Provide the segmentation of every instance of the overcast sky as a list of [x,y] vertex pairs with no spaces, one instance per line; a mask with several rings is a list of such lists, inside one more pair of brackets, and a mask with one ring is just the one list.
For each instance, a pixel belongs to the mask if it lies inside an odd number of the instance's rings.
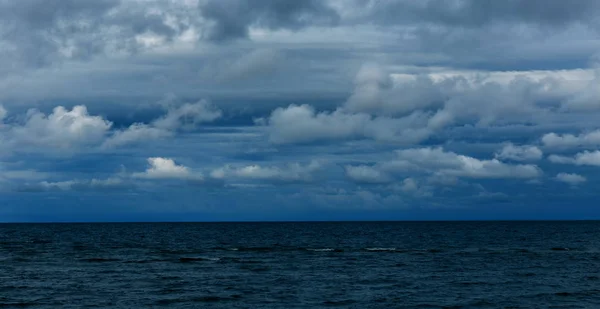
[[600,2],[595,0],[562,1],[558,0],[300,0],[0,0],[0,221],[113,221],[312,220],[599,219],[600,169]]

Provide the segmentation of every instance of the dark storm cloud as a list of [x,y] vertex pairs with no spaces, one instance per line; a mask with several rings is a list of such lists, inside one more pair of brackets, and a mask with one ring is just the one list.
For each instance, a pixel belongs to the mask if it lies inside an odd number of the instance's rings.
[[254,25],[272,30],[285,29],[296,30],[305,26],[320,25],[335,25],[339,20],[339,14],[324,1],[318,0],[297,1],[277,0],[225,0],[221,1],[210,1],[201,7],[202,16],[214,22],[206,34],[207,39],[214,41],[221,41],[230,39],[243,38],[248,36],[249,27]]

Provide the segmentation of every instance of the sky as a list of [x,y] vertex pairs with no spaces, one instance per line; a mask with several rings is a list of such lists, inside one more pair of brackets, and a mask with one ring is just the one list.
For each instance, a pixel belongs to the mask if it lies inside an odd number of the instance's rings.
[[468,0],[216,0],[0,0],[0,222],[141,221],[413,220],[600,219],[597,193],[600,182],[600,1],[520,0],[492,1]]

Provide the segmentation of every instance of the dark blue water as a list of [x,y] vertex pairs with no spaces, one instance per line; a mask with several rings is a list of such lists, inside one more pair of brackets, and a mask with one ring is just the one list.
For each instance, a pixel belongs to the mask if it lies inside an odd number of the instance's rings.
[[600,222],[459,222],[447,223],[415,222],[373,223],[237,223],[85,224],[0,224],[0,307],[56,308],[109,307],[134,308],[159,307],[182,308],[541,308],[600,308]]

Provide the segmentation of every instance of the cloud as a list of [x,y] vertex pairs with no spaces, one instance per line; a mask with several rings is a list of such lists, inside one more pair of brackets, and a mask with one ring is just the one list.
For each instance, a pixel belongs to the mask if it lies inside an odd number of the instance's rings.
[[125,145],[129,144],[133,144],[149,140],[161,139],[175,135],[179,131],[190,131],[196,129],[200,124],[214,121],[222,116],[222,111],[209,103],[208,101],[203,100],[195,103],[188,103],[178,106],[174,106],[170,101],[164,104],[167,109],[167,113],[163,116],[153,121],[149,124],[139,123],[135,123],[123,130],[115,131],[112,136],[103,143],[102,147],[106,149]]
[[459,75],[438,76],[392,77],[388,72],[375,65],[365,65],[357,72],[354,92],[343,105],[331,111],[326,110],[320,111],[313,106],[307,104],[276,108],[267,119],[261,119],[260,123],[266,125],[271,142],[280,144],[321,142],[339,140],[367,139],[408,144],[415,144],[425,141],[434,134],[450,127],[464,126],[489,127],[504,125],[543,123],[550,111],[544,108],[542,103],[552,98],[558,98],[551,78],[533,79],[516,75],[508,76],[503,82],[495,81],[489,76],[470,77]]
[[[445,151],[440,147],[424,147],[399,150],[395,151],[397,157],[387,160],[378,162],[374,165],[345,166],[346,177],[355,183],[365,183],[378,184],[391,183],[388,189],[400,192],[413,194],[420,197],[432,196],[433,185],[442,185],[455,184],[457,178],[478,179],[536,179],[542,175],[541,169],[535,165],[527,164],[507,164],[496,159],[484,160]],[[428,185],[417,179],[424,176]],[[455,181],[449,182],[452,178]]]
[[207,101],[200,101],[196,103],[186,103],[178,107],[169,109],[166,115],[152,122],[153,126],[160,129],[173,130],[191,130],[196,128],[199,124],[216,120],[222,116],[222,112]]
[[387,189],[398,192],[403,192],[401,193],[407,194],[411,196],[423,198],[428,197],[432,197],[434,192],[433,193],[434,187],[430,184],[426,184],[422,181],[409,177],[404,179],[397,183],[391,184]]
[[495,155],[498,159],[502,160],[525,161],[532,161],[539,160],[543,157],[543,153],[538,147],[529,145],[517,146],[511,143],[509,143],[504,145],[502,149]]
[[65,59],[88,59],[98,54],[133,53],[146,47],[145,38],[167,43],[184,34],[193,26],[189,19],[191,10],[183,1],[145,1],[143,3],[136,1],[104,0],[93,1],[59,0],[42,1],[38,0],[25,0],[21,1],[0,1],[0,28],[3,34],[0,39],[4,46],[2,53],[5,59],[24,66],[44,66]]
[[4,119],[7,115],[7,111],[4,107],[4,106],[0,104],[0,125],[3,119],[4,121]]
[[[299,196],[292,211],[317,216],[312,207],[401,206],[420,207],[415,197],[426,197],[426,205],[473,205],[465,196],[483,195],[476,202],[512,203],[509,211],[531,211],[516,205],[533,205],[534,190],[554,203],[594,196],[592,185],[573,194],[564,186],[523,185],[551,178],[561,181],[557,170],[544,179],[541,167],[556,168],[551,162],[578,165],[599,165],[600,133],[596,123],[600,115],[599,72],[591,57],[600,50],[600,5],[595,0],[583,0],[573,4],[564,1],[546,0],[488,2],[473,0],[374,1],[354,0],[292,1],[270,0],[108,0],[88,1],[66,0],[0,1],[0,103],[0,153],[2,189],[52,191],[58,205],[92,196],[62,191],[129,189],[133,192],[117,192],[117,200],[126,201],[137,193],[159,211],[174,211],[165,208],[174,198],[191,205],[196,199],[211,200],[211,210],[220,211],[218,205],[227,202],[230,219],[242,219],[237,208],[254,214],[251,205],[266,205],[265,198]],[[13,193],[0,195],[0,203],[18,210],[23,203],[53,213],[46,203],[37,203],[50,195],[23,196]],[[108,168],[120,164],[139,168],[104,179]],[[170,99],[155,104],[167,92],[187,100]],[[199,190],[187,185],[196,181],[211,190]],[[317,190],[332,185],[331,193]],[[502,201],[491,197],[503,191]]]
[[119,147],[125,145],[137,143],[150,140],[161,139],[174,135],[172,131],[154,127],[153,126],[141,123],[135,123],[124,130],[115,131],[112,136],[103,142],[102,147],[106,149],[110,148]]
[[0,180],[4,179],[9,180],[40,180],[48,177],[50,173],[40,172],[32,169],[26,170],[4,170],[0,169]]
[[405,117],[396,119],[387,117],[375,117],[362,113],[348,113],[340,109],[330,112],[317,112],[311,105],[291,105],[286,108],[278,108],[274,110],[266,121],[268,134],[271,141],[278,144],[295,143],[308,143],[322,141],[359,139],[367,138],[382,141],[393,141],[405,143],[415,143],[426,139],[430,133],[425,127],[427,119],[423,114],[415,113]]
[[307,182],[313,180],[313,173],[322,168],[322,164],[317,161],[313,161],[305,165],[298,163],[292,163],[285,166],[269,166],[251,165],[236,167],[229,165],[216,169],[211,172],[211,177],[217,179],[225,180],[232,179],[241,179],[261,181],[292,182]]
[[337,13],[333,8],[329,7],[326,1],[313,0],[288,2],[276,0],[260,0],[256,1],[240,0],[224,0],[222,1],[207,1],[200,9],[202,16],[211,22],[204,35],[210,41],[221,41],[248,37],[250,27],[264,28],[273,30],[284,29],[296,30],[308,26],[336,24],[339,18]]
[[563,103],[562,106],[565,111],[576,111],[591,112],[600,110],[600,68],[596,67],[594,73],[594,78],[588,82],[585,88],[579,91],[572,96]]
[[[117,147],[149,140],[161,139],[172,136],[180,132],[193,130],[203,123],[214,121],[222,116],[222,111],[206,101],[200,101],[196,103],[188,103],[178,106],[167,106],[166,114],[149,123],[134,123],[125,129],[115,130],[112,122],[100,116],[90,115],[85,105],[76,105],[70,110],[62,106],[56,106],[49,115],[35,109],[30,109],[27,113],[23,122],[14,121],[6,125],[5,130],[0,132],[0,140],[4,139],[11,148],[23,151],[70,152],[74,153],[83,149],[94,149],[99,147],[105,150]],[[6,114],[3,108],[0,112]],[[23,146],[29,147],[24,150]]]
[[[379,22],[389,24],[434,24],[456,28],[466,27],[471,28],[478,28],[496,24],[530,24],[539,26],[562,27],[568,24],[582,22],[594,25],[595,21],[594,13],[600,10],[598,3],[592,0],[585,0],[572,4],[556,1],[544,1],[540,0],[528,1],[508,1],[489,3],[484,4],[476,0],[461,0],[450,2],[439,0],[429,0],[418,2],[399,0],[361,6],[365,14],[373,15],[379,18]],[[366,4],[370,2],[357,2]]]
[[284,60],[284,54],[280,51],[273,49],[256,49],[242,55],[239,59],[235,59],[233,62],[228,61],[222,65],[221,71],[217,73],[217,79],[222,83],[227,83],[239,81],[247,79],[256,79],[264,77],[272,73],[281,65]]
[[25,123],[21,126],[12,126],[8,134],[9,139],[18,145],[44,147],[51,151],[56,149],[63,150],[69,150],[74,148],[94,146],[101,142],[107,135],[112,126],[112,122],[108,121],[99,116],[93,116],[89,115],[86,106],[78,105],[69,110],[61,106],[56,107],[51,114],[47,115],[35,109],[30,109],[27,113]]
[[140,173],[135,173],[131,176],[135,178],[150,179],[175,179],[202,180],[203,178],[202,173],[192,173],[188,167],[181,165],[177,165],[171,158],[152,157],[147,159],[149,165],[148,169],[144,172]]
[[353,92],[344,105],[344,109],[351,112],[363,112],[371,114],[391,116],[402,115],[412,112],[416,110],[437,107],[443,104],[444,96],[442,89],[444,86],[440,84],[436,84],[433,80],[425,76],[417,76],[414,78],[395,82],[387,71],[378,64],[369,63],[362,66],[355,77],[355,87]]
[[551,93],[548,80],[537,81],[518,76],[511,79],[507,84],[486,80],[475,80],[471,81],[462,77],[457,77],[446,79],[443,85],[447,90],[442,89],[444,95],[447,99],[443,105],[431,118],[429,124],[433,128],[443,128],[453,124],[474,124],[478,126],[487,127],[493,125],[502,125],[537,121],[531,115],[543,115],[544,111],[536,104],[547,98]]
[[556,175],[555,179],[558,181],[566,183],[570,185],[574,186],[578,185],[587,181],[588,180],[584,177],[580,175],[573,173],[560,173]]
[[101,191],[126,190],[135,188],[133,183],[131,183],[119,177],[111,177],[113,178],[99,179],[94,178],[90,180],[76,180],[58,181],[54,182],[50,181],[42,181],[38,183],[30,184],[28,183],[17,187],[17,191],[24,192],[34,192],[57,191]]
[[425,148],[420,148],[400,150],[396,151],[397,158],[389,162],[383,163],[383,168],[390,170],[403,171],[409,171],[411,170],[422,171],[440,176],[446,176],[472,178],[478,179],[493,178],[501,179],[504,178],[527,179],[540,177],[542,173],[538,166],[527,164],[518,164],[514,165],[504,163],[496,159],[487,160],[483,160],[467,156],[445,151],[439,147],[433,148],[427,147]]
[[554,148],[566,148],[587,147],[591,147],[600,146],[600,130],[596,130],[591,132],[583,133],[578,135],[568,134],[563,134],[549,133],[544,135],[541,140],[545,147]]
[[600,151],[596,150],[597,151],[584,151],[576,154],[572,157],[557,155],[550,155],[548,158],[549,161],[554,163],[565,164],[581,165],[600,166]]
[[364,165],[354,166],[350,166],[350,165],[345,167],[346,176],[351,180],[358,183],[386,183],[391,181],[391,178],[381,171],[373,167]]

